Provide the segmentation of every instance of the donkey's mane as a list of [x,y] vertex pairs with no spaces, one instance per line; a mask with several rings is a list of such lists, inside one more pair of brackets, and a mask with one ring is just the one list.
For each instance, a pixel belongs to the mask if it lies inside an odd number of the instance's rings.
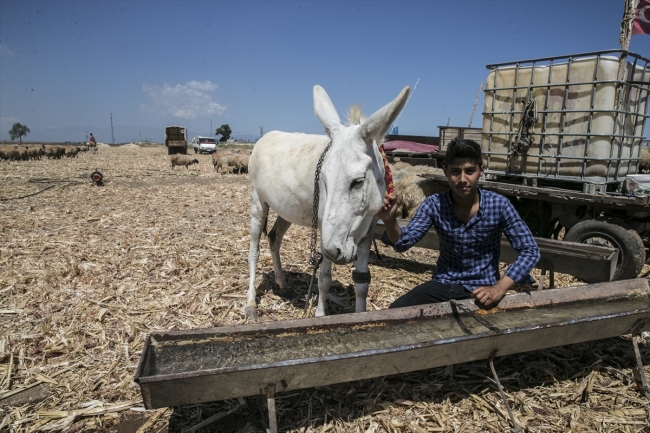
[[350,105],[350,106],[346,115],[347,122],[347,126],[356,125],[360,125],[367,118],[363,113],[363,107],[358,104]]
[[[363,107],[359,104],[352,104],[349,108],[346,114],[347,126],[355,125],[359,125],[365,121],[367,117],[363,112]],[[383,136],[381,142],[377,145],[383,145],[386,141],[386,136]]]

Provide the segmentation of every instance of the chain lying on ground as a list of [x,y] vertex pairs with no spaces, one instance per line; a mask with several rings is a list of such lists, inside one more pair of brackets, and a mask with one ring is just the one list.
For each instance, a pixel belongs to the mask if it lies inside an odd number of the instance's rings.
[[30,183],[54,183],[54,184],[36,192],[22,196],[6,198],[0,198],[0,201],[5,201],[16,200],[30,197],[41,193],[57,186],[68,186],[74,184],[86,183],[86,181],[69,179],[59,179],[37,178],[27,180]]

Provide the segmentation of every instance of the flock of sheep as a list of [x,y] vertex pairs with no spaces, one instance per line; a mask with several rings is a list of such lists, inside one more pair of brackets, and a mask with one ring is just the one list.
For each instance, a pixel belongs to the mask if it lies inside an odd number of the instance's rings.
[[39,145],[10,145],[6,146],[0,146],[0,160],[11,160],[15,161],[28,160],[39,160],[44,156],[45,156],[51,159],[59,159],[63,157],[76,157],[79,152],[87,151],[87,147],[82,147],[71,145],[66,146],[56,145],[51,146]]
[[[243,149],[227,149],[212,154],[212,161],[215,172],[223,174],[243,174],[248,172],[248,165],[251,151]],[[190,155],[175,154],[170,157],[172,170],[176,166],[185,166],[188,170],[190,165],[199,163],[198,159]]]
[[[431,174],[441,171],[428,166],[413,166],[398,159],[391,166],[397,204],[397,213],[399,218],[411,218],[424,199],[435,192],[433,182],[420,175]],[[215,172],[223,174],[243,174],[248,172],[248,165],[251,151],[243,149],[229,149],[213,153],[212,160]],[[176,166],[185,166],[188,170],[190,165],[199,163],[198,159],[189,155],[175,154],[170,157],[172,169]]]
[[[436,169],[425,166],[412,166],[403,162],[396,161],[391,167],[398,206],[398,216],[402,218],[410,218],[423,200],[434,192],[432,188],[432,183],[419,175],[433,173]],[[79,152],[88,151],[88,147],[69,145],[65,146],[59,145],[46,146],[42,145],[6,145],[0,147],[0,160],[11,160],[15,161],[28,160],[40,160],[43,156],[53,159],[59,159],[63,157],[77,157]],[[227,149],[212,153],[212,164],[216,173],[227,174],[243,174],[248,172],[248,167],[251,151],[244,149]],[[188,170],[190,165],[199,163],[198,159],[189,155],[175,154],[170,157],[172,169],[176,166],[185,166]]]

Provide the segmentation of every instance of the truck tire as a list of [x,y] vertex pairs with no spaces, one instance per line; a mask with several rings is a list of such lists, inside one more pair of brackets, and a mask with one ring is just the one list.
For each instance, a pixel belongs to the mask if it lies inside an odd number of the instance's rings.
[[521,198],[517,204],[516,208],[522,219],[530,229],[533,236],[538,237],[548,238],[551,236],[554,226],[552,219],[552,207],[547,203],[542,201],[529,199]]
[[[574,225],[566,234],[564,238],[565,241],[606,246],[612,247],[619,250],[619,255],[614,276],[614,280],[619,280],[636,278],[642,269],[645,261],[645,248],[640,237],[635,231],[627,229],[617,224],[605,221],[597,220],[585,220]],[[597,281],[586,281],[592,283]]]
[[172,155],[173,153],[173,152],[172,148],[169,148],[168,146],[168,155]]

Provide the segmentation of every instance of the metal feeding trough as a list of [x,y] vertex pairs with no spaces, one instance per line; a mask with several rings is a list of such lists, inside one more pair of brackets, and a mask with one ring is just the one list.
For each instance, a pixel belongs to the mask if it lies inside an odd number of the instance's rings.
[[[650,330],[650,291],[647,278],[507,295],[493,311],[481,310],[470,300],[361,313],[195,330],[152,333],[146,340],[135,378],[140,387],[146,409],[174,406],[263,394],[268,397],[271,431],[275,426],[274,392],[286,391],[414,371],[490,358],[490,366],[494,357],[595,340]],[[641,384],[647,390],[638,349],[635,345]]]

